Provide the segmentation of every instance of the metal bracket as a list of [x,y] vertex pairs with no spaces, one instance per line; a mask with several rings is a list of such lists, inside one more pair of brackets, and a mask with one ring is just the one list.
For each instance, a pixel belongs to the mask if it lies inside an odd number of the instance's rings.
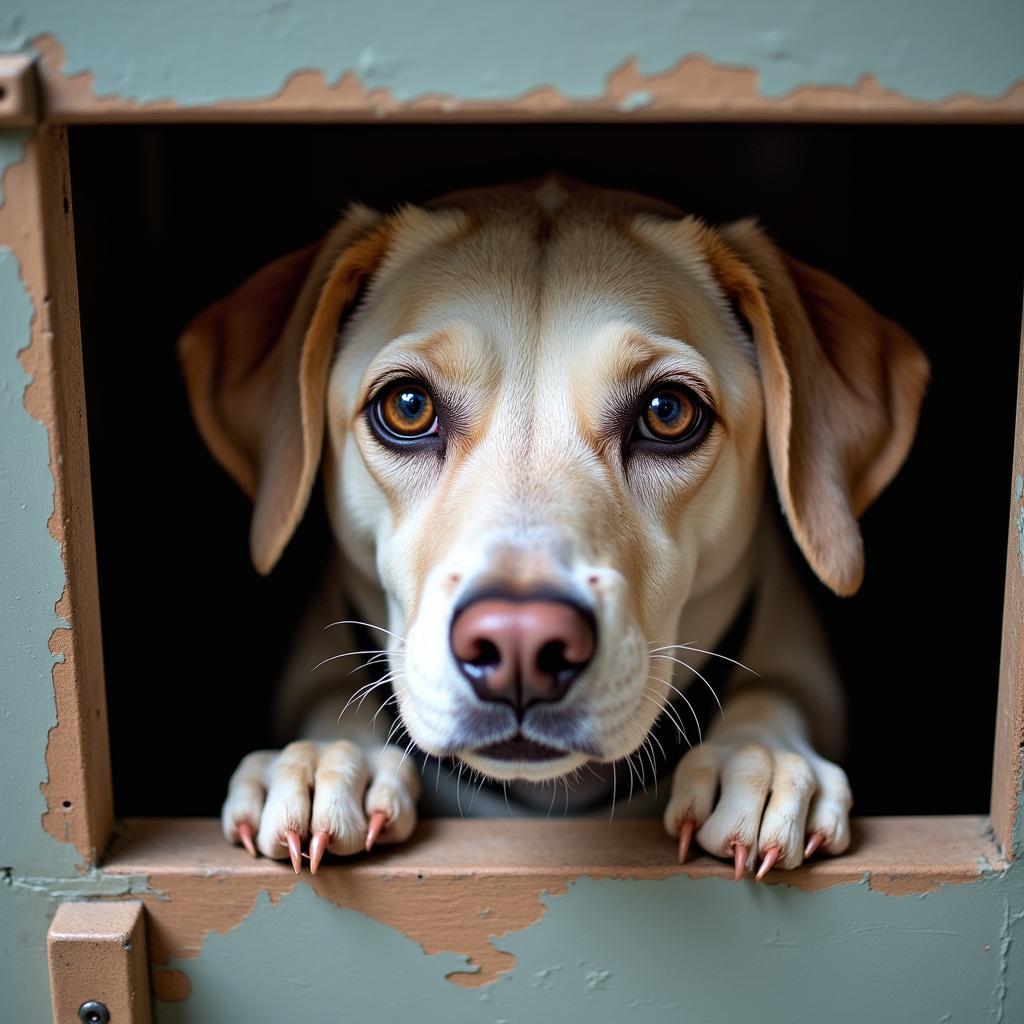
[[0,127],[18,127],[35,125],[39,118],[39,110],[36,65],[34,57],[23,54],[0,54]]

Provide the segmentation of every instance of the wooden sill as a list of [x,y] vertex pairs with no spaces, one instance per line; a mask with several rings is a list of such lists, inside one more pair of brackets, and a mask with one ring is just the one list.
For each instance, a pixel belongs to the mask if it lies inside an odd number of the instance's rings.
[[[319,883],[340,872],[353,882],[405,878],[509,877],[563,883],[574,877],[660,879],[682,873],[692,877],[732,878],[731,864],[700,854],[681,866],[676,863],[674,848],[657,820],[639,819],[610,822],[590,818],[546,820],[470,819],[438,819],[422,821],[409,844],[347,859],[328,857],[316,879]],[[795,871],[772,871],[767,881],[814,889],[867,881],[871,887],[894,893],[923,892],[942,884],[967,882],[1006,865],[994,841],[988,816],[953,816],[945,817],[882,817],[854,819],[854,844],[843,857],[820,857]],[[110,875],[142,875],[157,879],[188,876],[231,876],[257,883],[278,883],[293,875],[288,863],[250,858],[241,848],[228,846],[215,819],[129,819],[124,822],[101,870]]]
[[[222,840],[219,822],[211,819],[134,819],[125,821],[101,871],[111,880],[131,875],[113,889],[138,896],[145,905],[154,990],[163,1001],[182,1000],[190,990],[187,961],[200,953],[210,932],[225,933],[242,923],[262,900],[296,899],[302,908],[311,888],[319,898],[393,928],[419,944],[426,953],[449,952],[465,957],[465,964],[445,976],[457,986],[487,985],[515,966],[515,958],[494,939],[530,927],[547,913],[546,894],[561,895],[580,878],[661,880],[684,874],[692,878],[730,880],[716,896],[767,893],[772,886],[784,898],[793,886],[810,891],[851,884],[899,896],[926,893],[945,884],[968,883],[1003,867],[986,817],[938,817],[864,818],[854,821],[854,847],[843,857],[818,859],[794,871],[771,871],[763,883],[732,881],[732,866],[701,854],[682,867],[675,862],[675,848],[657,820],[555,819],[439,819],[422,821],[408,845],[325,862],[316,876],[295,876],[289,863],[253,858]],[[749,907],[752,913],[777,914],[778,901],[753,898],[734,905]]]

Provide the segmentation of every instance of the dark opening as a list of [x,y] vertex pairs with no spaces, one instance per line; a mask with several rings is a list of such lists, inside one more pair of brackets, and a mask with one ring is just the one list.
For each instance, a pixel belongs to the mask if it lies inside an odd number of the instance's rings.
[[71,154],[106,670],[117,812],[124,815],[216,814],[230,773],[242,754],[270,743],[271,692],[304,597],[316,584],[329,538],[319,498],[276,573],[263,580],[250,568],[247,550],[248,502],[210,458],[193,428],[175,360],[175,341],[186,320],[269,260],[320,237],[349,198],[387,207],[460,187],[520,179],[556,169],[586,180],[658,194],[715,222],[755,213],[789,252],[834,274],[915,335],[933,360],[934,378],[915,450],[897,481],[863,520],[869,571],[860,595],[840,602],[806,575],[826,620],[851,701],[849,767],[859,813],[981,813],[988,807],[1024,263],[1024,192],[1018,187],[1024,136],[1020,128],[697,125],[84,127],[71,129]]

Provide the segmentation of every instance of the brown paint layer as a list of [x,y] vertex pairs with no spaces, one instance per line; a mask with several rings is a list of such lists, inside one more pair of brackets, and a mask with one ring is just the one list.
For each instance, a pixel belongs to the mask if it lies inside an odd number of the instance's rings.
[[49,650],[63,658],[52,669],[58,724],[49,733],[46,760],[49,779],[41,785],[49,807],[42,825],[57,840],[74,844],[89,864],[96,863],[112,831],[113,817],[88,450],[66,129],[47,125],[38,129],[28,144],[24,161],[9,168],[4,178],[5,203],[0,208],[0,243],[13,250],[34,309],[30,342],[18,357],[31,380],[23,398],[28,413],[47,427],[55,506],[47,527],[60,547],[67,583],[55,610],[69,625],[53,631]]
[[[682,873],[694,878],[732,878],[732,865],[701,855],[681,867],[675,861],[675,846],[655,819],[610,823],[603,819],[541,821],[437,819],[421,823],[412,843],[345,860],[330,858],[314,878],[306,873],[298,880],[287,863],[251,858],[240,848],[225,844],[216,821],[205,819],[136,819],[126,822],[103,871],[115,875],[147,875],[152,894],[146,896],[151,956],[157,964],[198,955],[208,932],[229,932],[250,913],[260,892],[266,889],[272,901],[306,883],[336,905],[360,911],[406,934],[430,953],[445,951],[465,954],[479,973],[457,972],[448,977],[456,984],[479,987],[514,967],[512,955],[495,947],[494,938],[529,927],[545,914],[542,893],[560,894],[577,878],[665,879]],[[770,873],[768,884],[786,884],[810,891],[868,880],[870,887],[895,894],[925,893],[945,884],[969,883],[1000,862],[984,817],[878,818],[856,820],[852,851],[839,858],[822,858],[795,871]],[[156,972],[160,998],[185,998],[187,985]]]
[[192,987],[191,982],[187,975],[178,970],[158,968],[152,972],[152,989],[155,996],[163,1002],[182,1002],[190,996]]
[[[548,86],[506,100],[469,101],[432,93],[401,104],[385,88],[367,89],[353,72],[346,72],[335,85],[328,85],[320,71],[304,70],[293,73],[276,96],[250,101],[227,101],[203,107],[180,107],[172,100],[141,103],[114,95],[97,95],[92,72],[64,75],[64,50],[55,36],[46,34],[31,43],[40,56],[43,103],[47,118],[68,122],[240,120],[482,120],[666,120],[776,120],[1021,122],[1024,118],[1024,81],[1018,82],[997,98],[987,99],[964,93],[936,102],[917,101],[900,92],[882,88],[875,77],[866,73],[854,87],[806,85],[776,99],[760,95],[756,70],[718,65],[700,56],[688,56],[667,72],[644,76],[632,57],[608,75],[604,96],[577,101]],[[645,101],[639,106],[633,102],[638,93]]]

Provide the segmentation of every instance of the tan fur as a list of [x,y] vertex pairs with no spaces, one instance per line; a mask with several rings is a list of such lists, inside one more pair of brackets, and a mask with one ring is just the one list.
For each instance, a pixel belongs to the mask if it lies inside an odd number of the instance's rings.
[[751,221],[728,226],[720,236],[709,230],[701,237],[714,271],[753,325],[765,385],[768,444],[779,493],[796,540],[819,577],[839,595],[855,594],[862,581],[865,561],[857,520],[890,481],[904,460],[912,442],[928,376],[928,363],[918,347],[899,326],[874,311],[838,281],[781,253]]
[[[787,566],[764,493],[769,467],[791,531],[817,575],[838,594],[856,591],[864,569],[857,518],[894,475],[910,446],[928,369],[913,341],[832,278],[786,257],[749,221],[714,229],[653,199],[551,179],[522,186],[459,193],[382,218],[356,207],[319,248],[278,261],[195,321],[182,342],[182,356],[195,417],[214,454],[255,500],[252,555],[259,570],[269,572],[302,515],[321,456],[328,507],[343,567],[337,570],[357,610],[387,628],[397,705],[411,738],[427,753],[453,756],[487,775],[550,780],[592,759],[614,761],[638,749],[671,691],[671,664],[650,648],[691,638],[710,651],[752,589],[759,601],[745,657],[765,666],[764,690],[737,693],[704,746],[681,762],[664,820],[672,832],[691,814],[705,848],[726,856],[734,844],[782,848],[781,867],[799,863],[804,824],[813,823],[835,853],[848,841],[849,794],[841,771],[816,752],[839,744],[842,703],[820,631]],[[599,651],[561,709],[578,716],[582,747],[542,764],[497,762],[466,746],[458,724],[475,701],[447,651],[451,616],[461,597],[486,584],[524,592],[542,585],[584,596],[598,621]],[[627,457],[615,403],[666,378],[685,381],[718,411],[705,442],[684,457]],[[375,440],[364,412],[382,381],[418,377],[456,411],[444,455],[397,455]],[[236,839],[238,814],[251,814],[254,771],[239,772],[225,806],[225,834]],[[411,807],[412,783],[391,775],[369,788],[391,807]],[[319,699],[310,709],[305,734],[330,740],[332,704]],[[361,716],[347,734],[368,744],[369,718]],[[390,838],[406,838],[413,820],[405,810]],[[292,702],[311,700],[309,682],[295,682]],[[282,842],[261,832],[264,847],[281,856]],[[288,772],[255,763],[285,786]],[[402,758],[386,751],[382,763],[399,772]],[[366,296],[354,312],[348,308],[362,283]],[[285,806],[271,785],[267,807]],[[701,652],[687,651],[688,663],[700,670]]]
[[360,238],[377,217],[365,208],[355,206],[321,244],[277,260],[194,320],[181,338],[180,356],[195,419],[214,455],[255,502],[251,539],[253,563],[262,574],[271,571],[303,515],[320,462],[327,371],[339,317],[386,250],[387,232],[379,229]]

